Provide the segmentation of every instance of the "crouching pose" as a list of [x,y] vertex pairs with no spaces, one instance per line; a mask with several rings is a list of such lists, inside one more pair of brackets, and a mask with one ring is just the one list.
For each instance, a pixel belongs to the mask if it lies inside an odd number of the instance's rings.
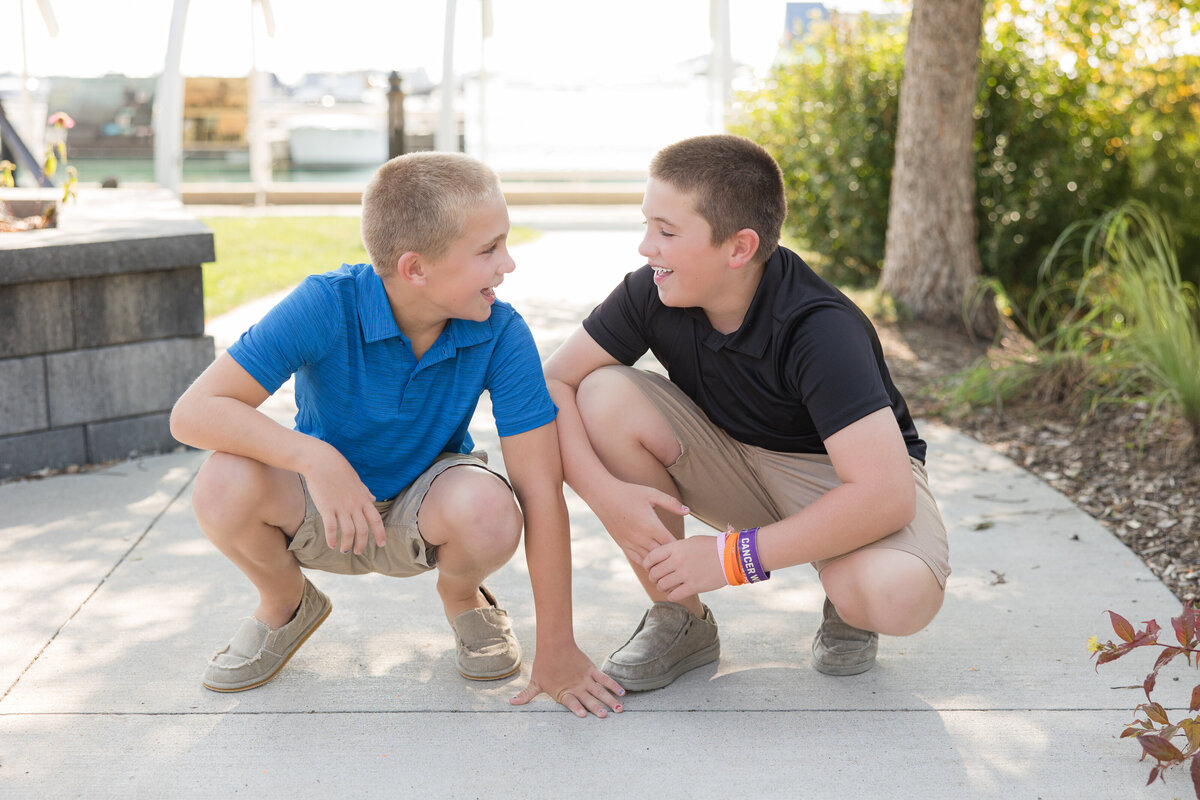
[[[786,211],[781,171],[768,152],[744,138],[721,135],[691,138],[662,149],[652,161],[642,209],[647,228],[638,252],[649,263],[628,275],[549,359],[545,368],[551,394],[560,411],[558,421],[566,480],[588,503],[627,556],[653,604],[628,642],[605,660],[602,670],[632,691],[658,688],[719,657],[718,625],[698,594],[725,586],[765,582],[774,570],[811,562],[828,597],[812,647],[813,666],[825,674],[852,675],[872,668],[879,634],[908,635],[924,628],[940,609],[949,568],[947,536],[923,469],[926,447],[889,375],[874,328],[855,305],[778,242]],[[716,534],[683,538],[683,516],[688,513],[716,529]],[[631,367],[649,350],[667,375]]]
[[[458,669],[467,679],[490,680],[513,675],[523,659],[508,616],[482,582],[513,556],[523,531],[537,618],[537,655],[530,683],[513,702],[527,702],[543,690],[581,716],[618,709],[619,685],[599,671],[575,644],[572,627],[569,528],[553,407],[529,327],[511,306],[497,300],[495,290],[515,265],[506,248],[510,218],[495,174],[467,156],[423,152],[393,159],[380,168],[363,192],[362,235],[371,262],[309,277],[207,369],[176,403],[171,429],[179,441],[215,451],[197,476],[193,502],[200,526],[213,543],[244,573],[258,592],[259,604],[207,666],[202,683],[211,690],[231,692],[254,688],[272,679],[330,613],[331,600],[303,575],[300,567],[346,574],[376,572],[401,578],[437,569],[437,590],[456,643]],[[494,471],[474,449],[467,427],[484,390],[489,391],[508,476]],[[294,373],[298,411],[294,430],[280,426],[256,409]]]

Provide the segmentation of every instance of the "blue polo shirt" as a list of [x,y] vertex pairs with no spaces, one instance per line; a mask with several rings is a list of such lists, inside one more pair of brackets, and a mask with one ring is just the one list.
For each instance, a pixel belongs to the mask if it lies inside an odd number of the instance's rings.
[[227,351],[266,391],[273,393],[294,373],[296,377],[296,430],[332,444],[348,460],[369,490],[380,500],[396,496],[444,452],[470,452],[474,446],[467,429],[483,390],[490,393],[498,434],[502,437],[523,433],[554,421],[557,410],[549,397],[533,337],[525,321],[509,304],[497,300],[487,322],[451,319],[430,349],[417,361],[409,339],[397,327],[382,283],[369,264],[358,264],[308,278],[238,339]]

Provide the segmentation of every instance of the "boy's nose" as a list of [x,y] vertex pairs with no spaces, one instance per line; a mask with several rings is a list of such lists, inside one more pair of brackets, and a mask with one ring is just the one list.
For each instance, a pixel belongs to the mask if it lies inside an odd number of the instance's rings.
[[652,256],[654,252],[649,243],[649,234],[647,233],[642,239],[638,247],[638,253],[642,256],[648,258]]

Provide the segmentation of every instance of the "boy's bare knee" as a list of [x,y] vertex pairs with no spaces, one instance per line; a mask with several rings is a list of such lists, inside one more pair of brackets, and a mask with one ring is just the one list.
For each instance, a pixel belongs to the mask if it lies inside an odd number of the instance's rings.
[[615,367],[603,367],[592,372],[581,381],[577,389],[576,397],[580,414],[586,424],[590,421],[596,421],[608,424],[620,421],[628,411],[629,405],[628,399],[631,392],[640,397],[640,391]]
[[422,506],[419,519],[422,535],[433,544],[458,546],[487,560],[500,557],[505,560],[512,555],[518,545],[523,524],[523,516],[511,490],[499,477],[482,469],[457,467],[449,470],[435,483]]
[[206,529],[243,521],[253,508],[260,505],[266,490],[266,468],[262,463],[245,457],[216,451],[202,466],[196,478],[192,501],[198,519]]
[[914,634],[925,628],[940,610],[944,597],[944,591],[923,561],[908,553],[881,549],[860,551],[830,565],[821,574],[822,584],[841,617],[850,625],[892,636],[905,636]]

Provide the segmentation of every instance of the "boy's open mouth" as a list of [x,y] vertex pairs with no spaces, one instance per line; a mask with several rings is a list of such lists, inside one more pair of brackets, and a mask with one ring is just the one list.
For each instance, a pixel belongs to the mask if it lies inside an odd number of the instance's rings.
[[484,297],[490,301],[495,300],[496,296],[494,288],[487,288],[481,291],[481,293]]
[[656,284],[660,282],[673,273],[673,270],[663,267],[654,266],[654,280]]

